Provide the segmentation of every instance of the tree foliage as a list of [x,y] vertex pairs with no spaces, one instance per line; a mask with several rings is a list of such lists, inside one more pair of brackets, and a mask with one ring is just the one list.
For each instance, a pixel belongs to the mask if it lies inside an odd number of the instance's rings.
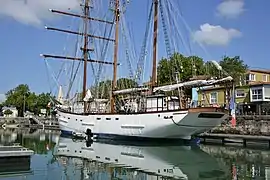
[[47,108],[47,105],[50,100],[50,95],[48,94],[42,93],[38,95],[33,92],[31,92],[28,85],[24,84],[21,84],[16,87],[10,90],[6,93],[6,100],[3,104],[3,105],[8,106],[15,106],[18,110],[19,117],[23,115],[24,105],[25,103],[25,110],[27,110],[36,114],[40,113],[40,109]]
[[195,75],[203,75],[205,72],[204,62],[202,58],[195,56],[190,56],[186,57],[181,54],[177,53],[174,53],[171,58],[167,59],[166,58],[162,58],[159,62],[157,69],[158,79],[158,85],[162,85],[176,82],[176,72],[179,72],[179,80],[183,81],[187,81],[188,80]]
[[225,71],[227,73],[234,78],[235,82],[239,82],[241,76],[245,74],[248,68],[248,67],[240,57],[240,56],[231,57],[225,56],[219,63],[223,70],[219,72],[212,62],[204,62],[202,58],[195,56],[189,56],[187,57],[175,52],[172,57],[168,59],[164,58],[160,60],[158,66],[157,70],[158,76],[158,85],[162,85],[176,82],[176,76],[175,72],[179,72],[179,80],[183,81],[187,81],[194,76],[207,75],[214,77],[219,77],[224,74]]
[[[101,81],[98,85],[91,88],[91,90],[94,95],[94,97],[103,98],[109,98],[110,96],[111,89],[112,85],[112,81],[110,80],[104,80],[106,81]],[[119,78],[117,81],[117,90],[125,89],[130,88],[132,88],[138,86],[138,85],[133,79],[127,78]]]
[[40,113],[40,109],[46,109],[48,104],[48,102],[50,102],[51,97],[49,93],[42,93],[36,96],[36,111],[33,112],[38,113],[36,112]]
[[[218,77],[224,76],[224,72],[233,77],[235,81],[239,82],[239,77],[246,73],[248,66],[241,60],[239,56],[229,57],[225,56],[219,63],[223,70],[219,71],[212,62],[206,62],[201,58],[197,56],[185,56],[179,53],[174,53],[171,58],[163,58],[159,61],[157,69],[157,78],[159,86],[172,83],[176,83],[176,75],[179,81],[187,81],[195,76],[199,76]],[[110,98],[111,84],[112,84],[111,80],[101,81],[96,87],[91,88],[93,93],[94,91],[97,96],[94,97],[105,98]],[[135,87],[138,85],[133,79],[124,78],[120,78],[117,82],[117,86],[118,90],[123,89]]]
[[6,109],[3,113],[5,115],[10,115],[14,113],[10,110],[10,109]]
[[119,90],[124,89],[133,88],[138,86],[137,81],[136,83],[133,79],[127,78],[121,78],[117,80],[117,89]]
[[225,56],[219,63],[223,69],[224,70],[231,76],[233,77],[234,81],[238,84],[240,81],[240,77],[244,77],[242,76],[247,72],[248,68],[248,67],[240,57],[240,56],[231,57]]

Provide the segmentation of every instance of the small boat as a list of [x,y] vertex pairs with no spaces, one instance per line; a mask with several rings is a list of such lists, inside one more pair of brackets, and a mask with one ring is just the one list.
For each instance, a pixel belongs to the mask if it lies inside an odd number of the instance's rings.
[[20,127],[20,125],[16,123],[17,124],[11,124],[7,123],[9,124],[5,123],[2,125],[2,128],[7,129],[7,128],[10,129],[15,129]]

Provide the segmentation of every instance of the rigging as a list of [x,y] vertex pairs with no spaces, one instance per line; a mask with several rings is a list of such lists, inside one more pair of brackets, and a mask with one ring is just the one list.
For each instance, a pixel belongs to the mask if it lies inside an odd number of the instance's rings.
[[[83,88],[82,97],[84,98],[86,94],[87,84],[87,63],[89,62],[93,63],[104,64],[113,65],[114,69],[114,84],[116,87],[116,70],[119,63],[117,63],[118,41],[118,34],[119,18],[120,14],[119,9],[119,0],[115,0],[115,18],[116,26],[115,24],[116,29],[115,38],[113,39],[107,37],[103,37],[91,34],[88,34],[88,25],[90,20],[102,23],[113,24],[115,23],[113,22],[99,19],[91,17],[89,13],[90,9],[90,5],[89,0],[85,0],[84,4],[83,5],[82,4],[84,13],[81,15],[50,9],[51,12],[80,18],[84,19],[84,32],[82,33],[69,30],[61,29],[50,27],[45,26],[46,29],[49,30],[57,31],[72,34],[79,35],[84,37],[84,47],[80,49],[83,51],[83,58],[79,57],[74,57],[55,55],[42,54],[41,56],[45,58],[50,58],[63,59],[77,61],[83,61],[84,63],[83,84]],[[90,58],[89,57],[88,53],[94,51],[94,49],[92,48],[88,48],[88,42],[89,38],[93,38],[103,40],[110,41],[115,43],[115,47],[114,60],[113,62],[104,61],[100,60],[94,60]],[[87,102],[84,102],[84,112],[88,111],[87,110]],[[110,105],[112,106],[112,110],[114,106],[114,103]],[[113,96],[111,101],[115,100]]]

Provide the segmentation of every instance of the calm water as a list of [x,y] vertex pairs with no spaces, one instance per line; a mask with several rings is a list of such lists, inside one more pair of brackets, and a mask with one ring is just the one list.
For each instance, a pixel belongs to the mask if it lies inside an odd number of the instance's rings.
[[153,146],[134,146],[107,144],[94,142],[92,145],[83,141],[76,141],[71,139],[60,137],[58,132],[50,131],[42,131],[26,130],[19,132],[8,130],[0,130],[0,140],[2,144],[7,144],[20,143],[24,146],[35,151],[35,154],[32,156],[29,171],[20,172],[19,167],[15,173],[5,176],[5,172],[0,175],[0,179],[13,180],[84,180],[113,180],[133,180],[180,179],[198,180],[196,179],[207,180],[254,179],[270,179],[270,169],[268,166],[270,163],[270,151],[264,150],[244,149],[237,147],[201,145],[197,147],[183,146],[171,146],[167,147]]

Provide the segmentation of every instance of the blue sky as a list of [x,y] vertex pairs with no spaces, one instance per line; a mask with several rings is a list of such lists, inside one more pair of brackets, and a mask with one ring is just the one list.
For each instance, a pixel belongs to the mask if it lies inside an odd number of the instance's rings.
[[[49,91],[48,78],[44,61],[38,54],[44,53],[61,54],[63,51],[65,35],[59,33],[54,33],[46,31],[43,27],[47,24],[58,26],[65,24],[67,20],[63,18],[52,16],[48,11],[49,8],[62,9],[64,10],[69,9],[74,10],[78,9],[77,0],[28,0],[26,5],[24,1],[16,0],[0,1],[0,20],[1,24],[0,33],[0,71],[2,75],[0,89],[0,94],[4,93],[10,89],[21,83],[29,84],[31,90],[39,93],[45,91]],[[191,44],[196,54],[206,59],[219,59],[226,54],[230,56],[240,55],[245,62],[251,67],[270,69],[270,64],[266,63],[269,58],[270,37],[266,34],[270,32],[270,28],[267,17],[270,15],[266,8],[270,6],[270,1],[262,0],[259,2],[252,0],[206,0],[202,1],[194,0],[182,0],[175,4],[180,4],[182,13],[192,32],[186,33],[187,37],[193,33],[193,37],[202,44],[210,55],[208,55],[194,42]],[[139,52],[145,27],[146,11],[147,0],[131,0],[128,9],[128,16],[132,26],[137,51]],[[160,50],[165,46],[159,45]],[[162,51],[158,55],[163,56]]]

